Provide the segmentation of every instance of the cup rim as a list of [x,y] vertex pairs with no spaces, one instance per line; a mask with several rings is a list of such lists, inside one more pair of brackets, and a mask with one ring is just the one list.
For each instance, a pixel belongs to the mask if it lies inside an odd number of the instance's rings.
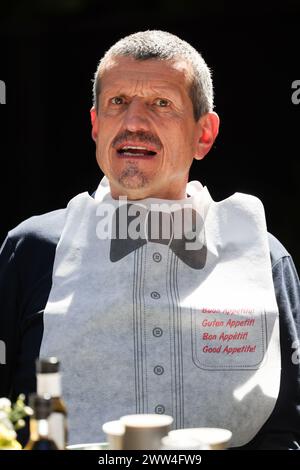
[[112,420],[114,421],[109,421],[105,423],[102,425],[102,429],[107,435],[122,436],[123,436],[125,431],[125,427],[123,423],[119,420]]
[[201,440],[195,436],[189,435],[187,434],[183,437],[181,437],[177,434],[170,435],[170,433],[161,439],[161,444],[168,449],[180,449],[184,450],[185,449],[189,450],[196,449],[208,450],[210,449],[209,445]]
[[172,436],[179,435],[180,433],[192,436],[198,437],[205,443],[210,445],[214,445],[221,444],[229,442],[232,436],[232,432],[226,428],[206,427],[199,427],[195,428],[188,428],[171,430],[168,434]]
[[174,420],[172,416],[167,415],[151,414],[133,414],[129,415],[125,415],[120,418],[121,423],[127,427],[138,428],[144,427],[145,428],[155,428],[163,426],[168,426],[172,424]]

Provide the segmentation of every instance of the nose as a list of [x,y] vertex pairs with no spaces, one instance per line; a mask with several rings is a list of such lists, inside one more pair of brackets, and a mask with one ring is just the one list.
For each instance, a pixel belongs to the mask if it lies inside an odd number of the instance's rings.
[[149,130],[149,122],[147,114],[147,105],[143,101],[138,98],[133,98],[127,108],[124,118],[124,127],[132,132],[143,131]]

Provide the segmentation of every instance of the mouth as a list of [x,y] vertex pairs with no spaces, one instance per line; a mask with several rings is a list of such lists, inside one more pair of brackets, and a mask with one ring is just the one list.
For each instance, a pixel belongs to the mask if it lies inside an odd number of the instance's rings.
[[119,156],[125,158],[129,158],[127,157],[134,158],[144,158],[149,159],[154,157],[157,155],[157,151],[153,146],[145,145],[136,145],[125,143],[123,143],[123,144],[117,147],[116,150]]

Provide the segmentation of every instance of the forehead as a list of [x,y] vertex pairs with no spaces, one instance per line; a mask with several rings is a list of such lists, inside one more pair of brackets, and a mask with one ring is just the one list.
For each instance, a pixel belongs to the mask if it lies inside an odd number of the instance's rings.
[[131,57],[126,57],[118,56],[109,60],[101,74],[101,92],[106,88],[119,87],[123,85],[131,85],[135,86],[139,83],[145,86],[156,87],[161,87],[187,93],[191,79],[192,72],[191,67],[184,59],[168,60],[151,59],[143,60],[137,60]]

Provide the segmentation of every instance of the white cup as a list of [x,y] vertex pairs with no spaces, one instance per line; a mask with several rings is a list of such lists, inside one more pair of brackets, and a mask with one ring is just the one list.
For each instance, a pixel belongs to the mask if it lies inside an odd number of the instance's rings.
[[103,424],[102,428],[106,435],[108,444],[110,450],[122,450],[123,448],[123,441],[125,432],[125,428],[123,424],[122,424],[120,420],[116,420],[114,421],[110,421]]
[[169,436],[174,437],[182,438],[187,437],[196,439],[200,441],[209,446],[210,450],[221,450],[226,448],[232,436],[232,432],[226,429],[218,428],[213,428],[203,427],[201,428],[193,428],[179,429],[170,431]]
[[121,417],[120,421],[125,426],[125,432],[123,440],[123,450],[159,450],[161,445],[161,439],[169,433],[173,422],[173,418],[167,415],[149,414],[136,414],[134,415],[128,415]]
[[186,435],[182,436],[176,435],[170,435],[170,432],[169,435],[162,438],[161,441],[161,450],[210,450],[209,446],[198,439]]

